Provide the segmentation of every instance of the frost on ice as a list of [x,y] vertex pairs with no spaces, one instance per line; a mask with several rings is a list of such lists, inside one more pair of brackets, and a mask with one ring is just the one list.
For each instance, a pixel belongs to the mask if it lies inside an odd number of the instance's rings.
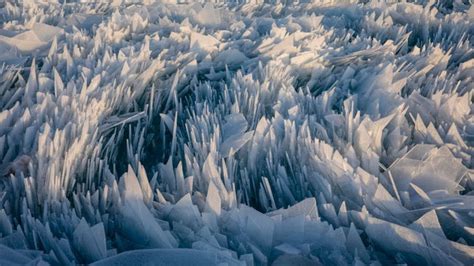
[[49,1],[0,1],[0,264],[67,265],[71,264],[116,265],[142,264],[169,265],[340,265],[395,264],[474,265],[474,174],[473,170],[474,140],[474,6],[466,1],[302,1],[298,3],[267,1],[204,3],[189,1]]

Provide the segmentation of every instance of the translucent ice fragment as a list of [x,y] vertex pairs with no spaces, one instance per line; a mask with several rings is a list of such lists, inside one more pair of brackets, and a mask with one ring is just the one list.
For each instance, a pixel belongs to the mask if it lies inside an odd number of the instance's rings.
[[427,193],[436,190],[446,190],[450,193],[456,193],[459,189],[459,183],[467,171],[467,170],[458,159],[454,157],[447,146],[437,148],[433,145],[419,144],[414,147],[403,157],[392,164],[389,169],[399,190],[407,191],[411,182]]
[[83,218],[73,233],[74,245],[78,253],[79,253],[86,263],[90,263],[104,258],[107,256],[106,241],[104,227],[102,223],[97,224],[91,227],[87,223]]

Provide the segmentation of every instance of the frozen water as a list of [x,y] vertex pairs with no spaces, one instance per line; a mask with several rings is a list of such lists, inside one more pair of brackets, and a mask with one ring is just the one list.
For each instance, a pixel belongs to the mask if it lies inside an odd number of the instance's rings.
[[473,169],[474,117],[474,5],[468,1],[421,0],[411,1],[233,1],[141,0],[86,1],[0,1],[0,265],[68,265],[72,264],[119,265],[389,265],[393,264],[474,265],[474,173]]

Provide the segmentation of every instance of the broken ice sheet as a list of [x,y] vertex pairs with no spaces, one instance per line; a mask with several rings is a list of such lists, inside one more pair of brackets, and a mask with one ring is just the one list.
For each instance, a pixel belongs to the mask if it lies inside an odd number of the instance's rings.
[[116,265],[156,265],[160,266],[171,265],[226,265],[232,266],[237,265],[245,265],[230,256],[226,256],[221,253],[188,249],[148,249],[146,250],[137,250],[125,252],[105,259],[97,262],[91,265],[97,266]]
[[37,257],[39,258],[33,258],[29,257],[32,256],[23,250],[15,250],[0,244],[0,265],[48,265],[43,261],[41,260],[39,256]]
[[[32,264],[31,259],[46,259],[50,264],[87,263],[99,260],[101,264],[132,264],[147,263],[212,265],[221,263],[274,264],[345,265],[413,263],[417,265],[425,262],[472,265],[473,225],[473,182],[460,182],[467,192],[456,194],[464,167],[453,157],[459,158],[471,170],[474,123],[471,106],[473,73],[471,4],[466,1],[348,1],[303,1],[299,4],[258,2],[205,4],[181,0],[116,0],[96,5],[90,1],[0,0],[0,35],[6,38],[0,45],[0,80],[0,164],[9,166],[26,153],[32,161],[0,181],[0,264]],[[397,160],[385,180],[380,167]],[[267,214],[257,210],[277,210]]]
[[371,239],[380,247],[390,253],[396,251],[401,253],[407,262],[416,263],[414,262],[432,264],[436,262],[442,265],[456,265],[460,263],[453,258],[435,248],[428,246],[425,239],[422,234],[416,231],[399,225],[374,218],[367,217],[365,230],[370,239]]
[[425,230],[430,232],[436,234],[441,237],[445,237],[445,235],[442,229],[436,214],[436,210],[431,210],[425,214],[409,226],[413,229],[423,233]]
[[236,49],[227,49],[221,53],[215,58],[214,62],[215,62],[217,66],[222,67],[227,65],[228,66],[233,68],[237,68],[246,61],[249,59],[243,54],[243,53]]
[[456,193],[462,189],[459,185],[461,180],[467,172],[466,167],[456,158],[452,154],[448,147],[444,146],[437,148],[433,145],[419,144],[414,147],[403,157],[392,164],[388,169],[393,177],[398,190],[407,191],[411,182],[427,193],[436,190],[446,190],[451,194]]
[[223,141],[220,147],[220,153],[225,157],[231,156],[244,146],[253,136],[253,131],[245,132],[248,127],[248,123],[244,116],[240,114],[231,114],[226,117],[226,123],[222,127],[222,131]]
[[63,29],[53,26],[41,23],[35,23],[31,29],[17,34],[13,36],[8,36],[0,35],[0,47],[6,47],[15,48],[21,53],[25,55],[28,54],[33,54],[37,55],[43,52],[46,52],[49,44],[52,42],[55,37],[57,37],[63,33]]
[[132,168],[129,166],[127,173],[123,175],[120,181],[120,188],[122,196],[122,204],[119,208],[119,216],[120,218],[117,223],[117,231],[121,236],[134,243],[135,246],[140,247],[147,247],[152,248],[156,247],[165,248],[172,248],[175,240],[162,230],[156,219],[147,207],[143,201],[143,193],[137,178]]
[[6,63],[7,65],[16,66],[23,65],[28,59],[25,57],[21,57],[18,52],[16,48],[8,45],[2,45],[0,40],[0,62],[2,63]]
[[90,263],[104,258],[107,256],[106,241],[104,227],[102,223],[90,227],[83,218],[73,233],[74,244],[80,253],[81,257],[85,259],[85,262]]
[[191,51],[196,51],[199,56],[201,57],[205,57],[206,55],[211,53],[217,50],[219,44],[218,40],[211,36],[207,36],[199,33],[192,32],[190,36],[190,47]]
[[74,14],[67,19],[66,23],[79,29],[84,29],[88,31],[92,30],[93,26],[99,24],[102,20],[102,16],[98,14],[90,14],[76,13],[78,14]]
[[249,238],[253,240],[258,246],[264,254],[269,254],[272,245],[275,226],[273,220],[265,215],[259,212],[252,208],[245,206],[241,206],[241,214],[244,219],[244,224],[242,224],[244,231],[247,232]]
[[222,25],[223,17],[222,11],[214,7],[215,6],[211,3],[207,3],[202,9],[199,5],[194,5],[195,9],[197,9],[197,13],[195,17],[196,21],[201,24],[208,27],[217,27]]
[[287,209],[279,209],[271,212],[267,214],[271,217],[274,216],[278,215],[282,215],[284,219],[302,215],[307,218],[313,220],[317,220],[319,217],[318,211],[315,198],[308,198],[292,206]]

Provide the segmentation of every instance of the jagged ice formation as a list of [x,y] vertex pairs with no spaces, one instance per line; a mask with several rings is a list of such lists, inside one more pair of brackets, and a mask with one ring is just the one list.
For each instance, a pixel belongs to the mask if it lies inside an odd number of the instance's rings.
[[467,1],[351,1],[277,2],[175,3],[149,0],[75,1],[6,0],[0,2],[0,264],[66,265],[70,264],[123,265],[152,263],[158,265],[247,265],[332,265],[397,264],[474,265],[474,194],[473,190],[474,120],[474,7]]

